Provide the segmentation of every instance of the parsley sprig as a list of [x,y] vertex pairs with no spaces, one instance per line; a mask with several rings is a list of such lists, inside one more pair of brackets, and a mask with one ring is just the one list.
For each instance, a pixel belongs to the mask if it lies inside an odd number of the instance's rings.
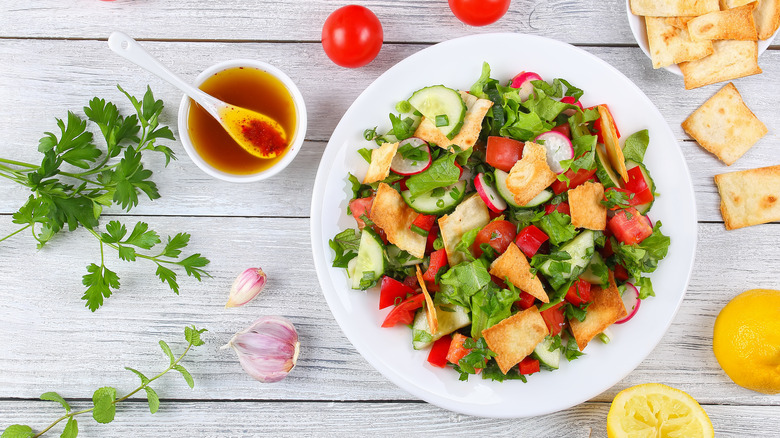
[[31,438],[40,437],[62,421],[66,421],[65,427],[60,436],[64,438],[74,438],[78,436],[78,424],[75,416],[90,412],[96,421],[103,424],[112,422],[115,416],[117,403],[124,401],[142,390],[146,392],[149,409],[152,414],[156,413],[160,406],[159,396],[150,384],[172,370],[178,371],[182,376],[190,388],[194,388],[194,381],[191,374],[180,363],[192,347],[202,346],[205,342],[201,338],[201,334],[207,330],[191,326],[184,329],[185,340],[189,343],[183,353],[176,358],[171,349],[165,341],[160,340],[159,345],[169,360],[169,366],[161,372],[150,378],[139,371],[129,367],[124,368],[137,375],[141,381],[141,385],[126,395],[117,398],[117,388],[109,387],[101,387],[94,392],[92,398],[93,407],[82,410],[73,411],[69,403],[59,394],[55,392],[46,392],[40,396],[41,400],[54,401],[62,405],[66,413],[36,434],[30,426],[17,424],[9,426],[2,434],[1,438]]
[[[118,87],[135,109],[135,114],[123,117],[114,103],[95,97],[83,108],[86,120],[70,110],[65,119],[56,119],[59,133],[46,132],[39,142],[38,150],[44,155],[39,165],[0,158],[0,176],[29,188],[32,193],[24,204],[12,217],[12,221],[23,227],[1,238],[0,242],[29,229],[41,248],[62,230],[74,231],[82,226],[100,241],[101,264],[89,264],[83,283],[87,288],[83,296],[87,306],[94,312],[120,285],[119,276],[105,266],[104,247],[115,248],[121,260],[134,261],[138,258],[148,259],[157,265],[156,275],[178,294],[177,274],[169,268],[175,265],[183,268],[188,275],[200,280],[203,275],[209,276],[203,269],[210,261],[196,253],[180,260],[182,249],[188,245],[190,234],[181,233],[169,238],[163,251],[158,254],[142,254],[136,249],[149,250],[161,242],[157,233],[148,229],[148,225],[142,222],[136,224],[128,237],[126,227],[117,221],[111,221],[104,232],[99,231],[99,220],[105,207],[115,205],[127,211],[138,205],[141,195],[153,200],[160,197],[157,186],[151,179],[152,171],[145,168],[142,158],[149,152],[159,152],[165,157],[166,167],[176,156],[169,147],[156,143],[160,140],[175,140],[171,130],[158,122],[164,106],[163,100],[157,100],[149,87],[140,100]],[[88,122],[97,127],[105,143],[105,151],[96,145]]]

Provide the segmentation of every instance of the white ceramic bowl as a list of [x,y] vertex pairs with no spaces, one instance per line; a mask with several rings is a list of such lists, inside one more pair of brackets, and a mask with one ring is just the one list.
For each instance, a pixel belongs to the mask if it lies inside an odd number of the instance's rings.
[[[647,57],[651,59],[645,23],[645,20],[641,17],[633,14],[629,5],[630,0],[626,0],[626,9],[629,26],[636,41],[641,49]],[[771,44],[778,32],[777,30],[770,38],[758,41],[758,55],[760,56]],[[678,66],[675,64],[663,68],[675,74],[682,76],[682,72]]]
[[186,152],[194,163],[202,170],[211,176],[228,182],[245,183],[266,179],[278,173],[290,164],[302,147],[307,127],[307,113],[303,97],[294,82],[281,70],[265,62],[246,59],[236,59],[218,63],[204,70],[196,79],[194,84],[197,88],[208,78],[219,72],[233,68],[242,67],[256,68],[272,75],[283,83],[292,97],[296,113],[296,128],[291,140],[290,148],[279,162],[268,168],[256,173],[243,175],[228,173],[213,167],[202,158],[194,147],[190,138],[188,126],[188,118],[191,100],[186,95],[182,99],[178,114],[178,127],[180,139]]

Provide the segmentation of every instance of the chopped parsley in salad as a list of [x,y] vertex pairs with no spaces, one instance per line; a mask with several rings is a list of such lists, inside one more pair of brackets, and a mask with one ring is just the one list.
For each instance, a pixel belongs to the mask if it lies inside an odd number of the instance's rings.
[[650,140],[646,129],[628,136],[620,147],[620,135],[607,104],[586,108],[579,102],[584,92],[561,78],[548,83],[535,73],[522,72],[504,85],[490,77],[490,66],[484,63],[481,76],[468,91],[457,91],[439,84],[423,88],[397,104],[390,116],[391,130],[378,134],[377,128],[365,130],[364,137],[378,146],[358,151],[370,165],[362,181],[350,173],[348,178],[353,194],[346,213],[354,217],[357,226],[338,233],[329,243],[335,254],[333,266],[346,269],[352,289],[365,290],[379,286],[378,309],[388,312],[381,327],[409,325],[412,348],[429,351],[427,360],[432,366],[454,368],[464,380],[474,373],[493,380],[520,379],[543,369],[557,370],[562,356],[569,361],[576,359],[594,337],[609,343],[608,327],[630,321],[642,300],[655,295],[649,275],[667,254],[670,239],[661,232],[661,221],[652,222],[647,215],[656,197],[655,186],[643,159]]

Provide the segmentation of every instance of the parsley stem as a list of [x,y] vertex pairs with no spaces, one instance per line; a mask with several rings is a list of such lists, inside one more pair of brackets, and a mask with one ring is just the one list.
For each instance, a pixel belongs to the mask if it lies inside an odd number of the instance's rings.
[[[136,257],[146,259],[157,263],[180,264],[176,261],[166,260],[158,258],[163,254],[156,256],[152,256],[136,253]],[[102,260],[102,248],[103,244],[112,248],[119,251],[119,246],[114,244],[110,243],[103,242],[102,238],[97,232],[90,228],[87,229],[101,242],[101,262]]]
[[1,242],[25,230],[31,226],[33,224],[27,224],[27,225],[23,227],[0,239],[0,243]]
[[32,437],[36,438],[41,436],[61,421],[77,415],[89,412],[95,409],[93,408],[95,407],[83,410],[69,413],[63,416],[56,420],[46,428],[37,434]]
[[23,162],[12,160],[1,158],[0,157],[0,162],[13,165],[30,168],[33,169],[37,169],[40,167],[39,166]]

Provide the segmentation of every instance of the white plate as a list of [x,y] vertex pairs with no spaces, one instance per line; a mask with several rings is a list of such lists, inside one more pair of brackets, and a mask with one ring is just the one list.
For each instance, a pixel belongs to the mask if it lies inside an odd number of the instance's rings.
[[[630,0],[626,0],[626,9],[629,25],[636,41],[641,49],[648,58],[652,59],[649,50],[645,21],[642,17],[632,14],[630,7]],[[758,41],[758,56],[760,56],[770,45],[780,30],[779,28],[770,38]],[[682,72],[678,65],[674,64],[663,68],[673,73],[682,76]]]
[[[348,338],[369,363],[390,380],[413,395],[444,408],[466,414],[503,418],[536,416],[564,409],[586,401],[614,385],[635,368],[653,349],[671,323],[684,295],[690,276],[695,251],[697,227],[694,197],[690,176],[677,142],[660,113],[651,102],[631,81],[601,59],[570,45],[541,37],[506,33],[475,35],[452,40],[425,49],[400,62],[382,75],[363,92],[346,112],[327,145],[315,180],[311,213],[311,234],[315,266],[324,295],[335,318]],[[363,130],[379,125],[381,131],[389,128],[388,113],[393,112],[395,104],[423,86],[439,84],[467,90],[479,76],[483,60],[492,66],[492,77],[505,81],[522,70],[538,72],[544,79],[563,78],[585,91],[582,101],[585,106],[608,103],[621,132],[626,135],[645,128],[649,129],[651,141],[645,161],[661,193],[651,211],[652,219],[663,221],[663,231],[672,238],[669,254],[652,277],[658,296],[645,302],[636,317],[626,324],[614,327],[614,339],[606,346],[595,340],[586,350],[587,355],[570,363],[563,362],[560,370],[531,375],[527,384],[518,381],[492,382],[473,375],[468,382],[459,381],[456,371],[432,367],[426,361],[428,351],[414,351],[411,347],[411,331],[403,325],[389,329],[379,327],[389,309],[378,310],[378,288],[366,292],[350,290],[345,270],[331,267],[334,255],[327,242],[341,230],[355,227],[354,220],[345,213],[351,194],[346,172],[362,178],[368,166],[356,150],[376,144],[363,140]]]

